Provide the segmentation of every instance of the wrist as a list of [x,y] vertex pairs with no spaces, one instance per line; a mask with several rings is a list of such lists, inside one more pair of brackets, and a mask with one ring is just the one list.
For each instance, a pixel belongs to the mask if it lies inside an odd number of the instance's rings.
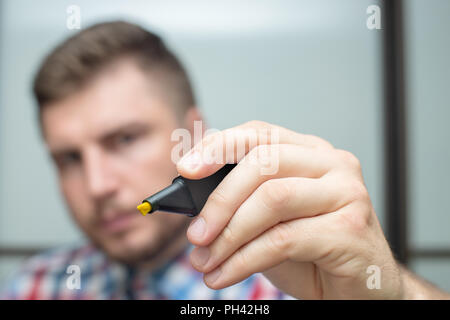
[[425,299],[425,297],[420,297],[420,293],[417,292],[417,285],[415,280],[412,276],[412,275],[406,268],[399,264],[401,282],[402,292],[402,299],[405,300],[416,300]]
[[432,284],[418,277],[401,265],[399,265],[402,284],[402,299],[409,300],[414,300],[437,299],[449,299],[450,295],[442,291]]

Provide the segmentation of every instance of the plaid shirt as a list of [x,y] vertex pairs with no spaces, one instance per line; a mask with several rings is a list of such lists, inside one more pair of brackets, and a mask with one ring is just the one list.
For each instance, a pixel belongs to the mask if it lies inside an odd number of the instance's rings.
[[[89,244],[83,246],[52,249],[33,257],[19,269],[16,275],[12,277],[0,295],[0,299],[293,299],[276,289],[262,274],[255,274],[243,281],[230,287],[219,290],[212,290],[205,285],[201,274],[192,267],[188,255],[193,246],[189,245],[183,252],[160,268],[151,272],[143,270],[138,270],[111,260],[102,252],[93,246]],[[74,288],[67,284],[69,279],[74,274],[67,270],[70,265],[78,266],[80,271],[80,289]]]

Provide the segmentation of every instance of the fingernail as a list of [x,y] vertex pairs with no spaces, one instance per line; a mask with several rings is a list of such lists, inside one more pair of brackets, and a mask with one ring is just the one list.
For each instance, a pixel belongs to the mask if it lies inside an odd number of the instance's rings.
[[218,279],[221,274],[222,273],[221,268],[218,268],[213,271],[213,272],[206,274],[204,279],[208,284],[212,284]]
[[208,247],[198,247],[194,249],[191,254],[191,258],[196,266],[204,266],[207,262],[209,259],[210,255],[210,251]]
[[195,238],[200,239],[202,237],[206,230],[206,225],[205,221],[203,217],[198,217],[197,219],[192,222],[188,229],[188,233]]
[[186,156],[181,159],[180,164],[185,168],[189,170],[193,170],[198,167],[201,163],[202,160],[201,157],[200,153],[197,151],[193,151],[192,153],[188,153]]

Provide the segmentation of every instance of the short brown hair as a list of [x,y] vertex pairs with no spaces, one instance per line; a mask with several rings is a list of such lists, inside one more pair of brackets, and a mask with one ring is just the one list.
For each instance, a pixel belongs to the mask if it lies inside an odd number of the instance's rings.
[[39,106],[39,112],[46,105],[64,98],[82,88],[96,74],[111,63],[123,57],[131,57],[143,71],[153,71],[158,77],[157,81],[167,86],[164,90],[168,91],[170,102],[178,112],[182,112],[195,105],[194,94],[187,74],[180,62],[168,49],[160,37],[134,24],[122,21],[113,21],[94,25],[74,35],[55,48],[44,60],[35,77],[33,85],[33,91]]

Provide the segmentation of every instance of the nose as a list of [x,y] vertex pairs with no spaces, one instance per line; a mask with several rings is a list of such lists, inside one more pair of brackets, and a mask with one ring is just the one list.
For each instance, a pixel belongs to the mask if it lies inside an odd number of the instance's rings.
[[106,198],[114,193],[117,189],[117,182],[112,165],[111,161],[106,153],[99,149],[91,149],[85,153],[83,158],[87,191],[88,191],[92,198],[99,199]]

